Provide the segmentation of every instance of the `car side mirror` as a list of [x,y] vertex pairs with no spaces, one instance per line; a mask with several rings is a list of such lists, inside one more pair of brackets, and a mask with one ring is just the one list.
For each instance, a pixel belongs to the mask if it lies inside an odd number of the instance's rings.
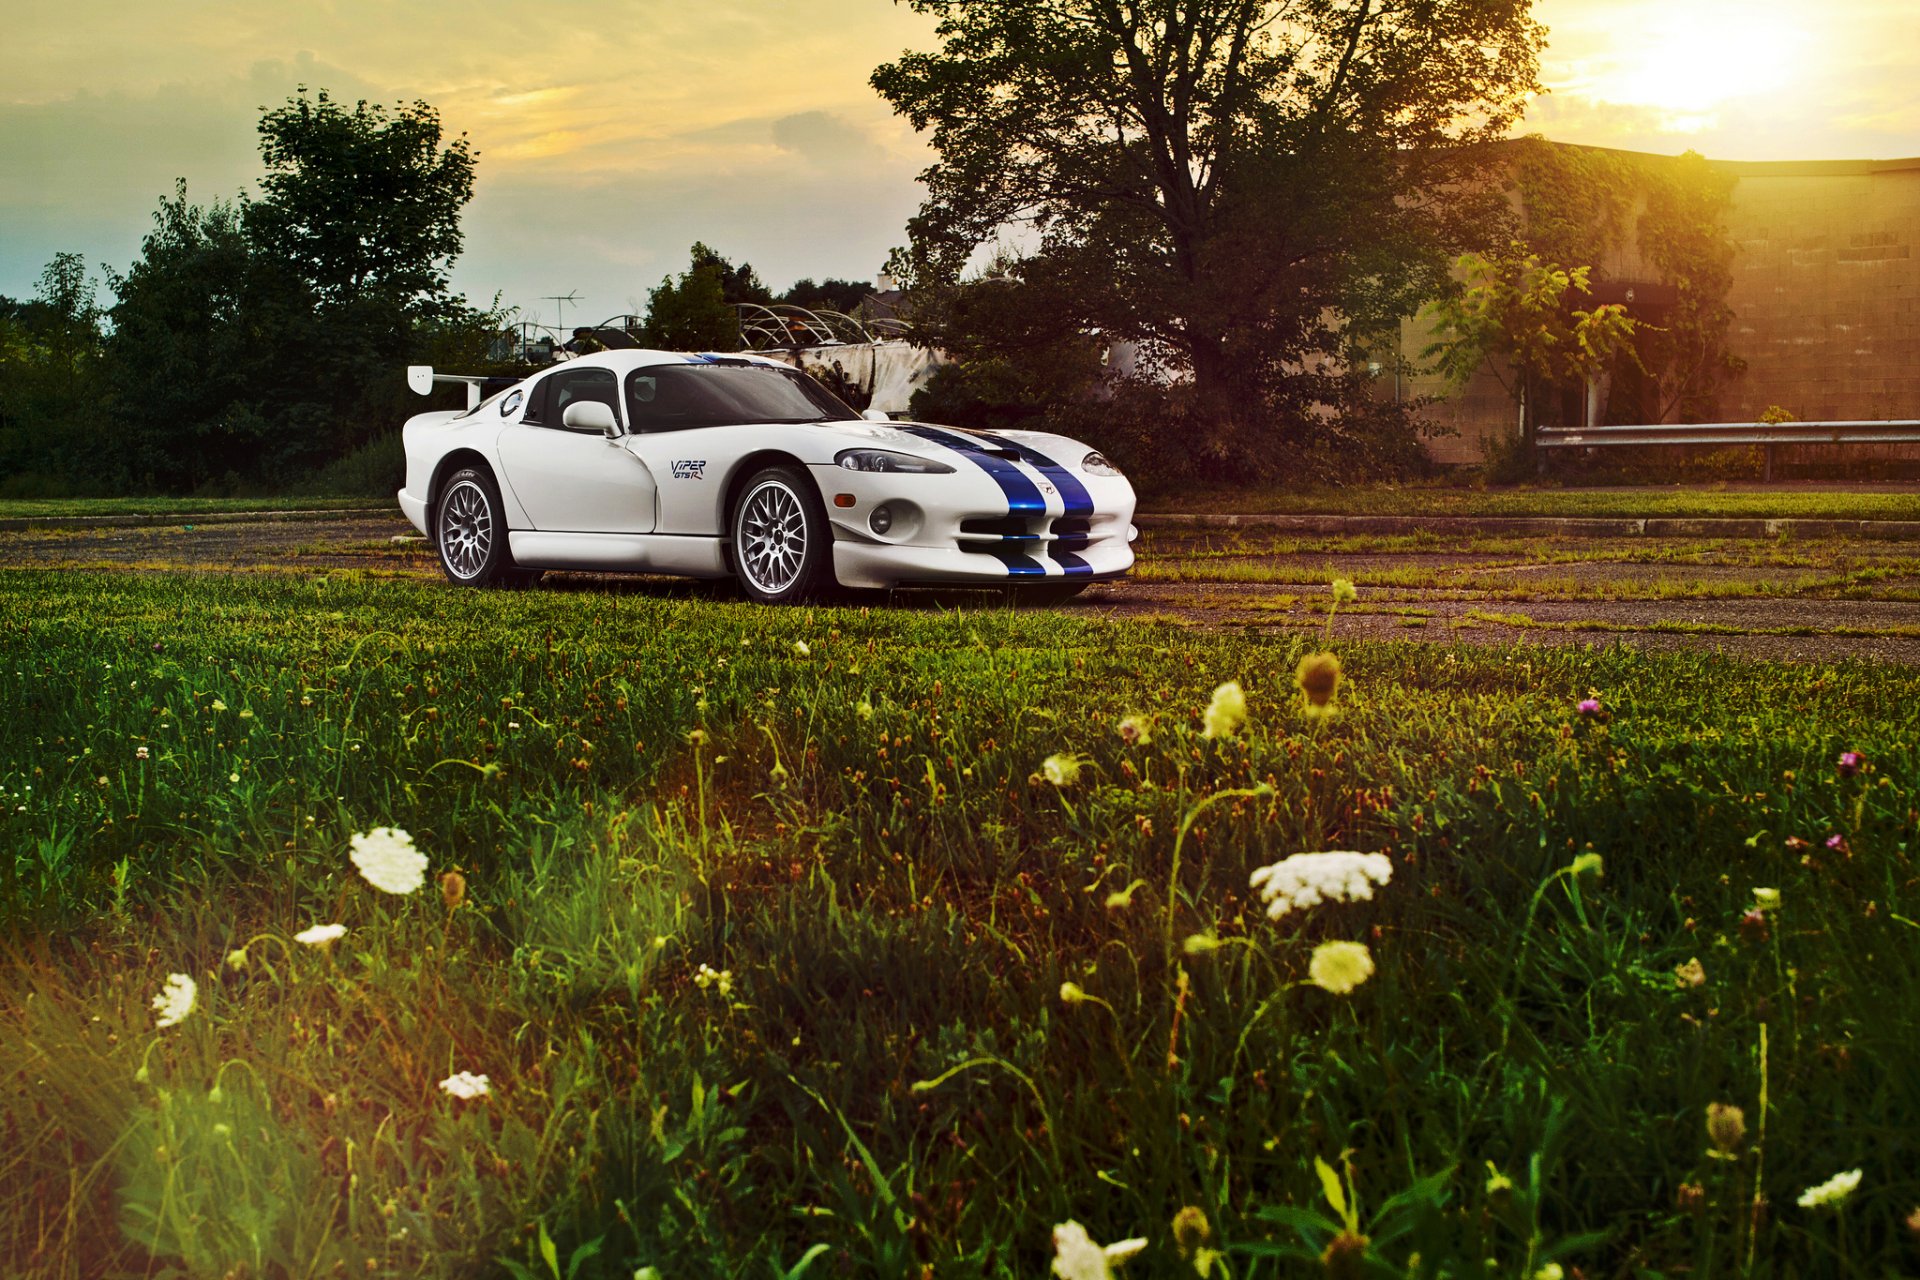
[[862,412],[862,418],[867,421],[880,422],[888,422],[892,420],[888,413],[881,410],[869,408]]
[[610,440],[618,437],[622,433],[611,406],[599,401],[577,401],[566,406],[562,418],[563,425],[569,429],[598,431]]

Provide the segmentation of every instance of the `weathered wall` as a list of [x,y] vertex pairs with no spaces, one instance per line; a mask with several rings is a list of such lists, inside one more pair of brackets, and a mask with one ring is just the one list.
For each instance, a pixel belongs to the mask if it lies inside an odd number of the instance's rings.
[[[1736,250],[1728,302],[1734,313],[1727,344],[1749,367],[1722,386],[1719,418],[1750,422],[1776,403],[1806,420],[1920,418],[1920,201],[1920,159],[1883,162],[1713,162],[1715,168],[1736,176],[1726,223]],[[1469,387],[1426,412],[1430,422],[1458,434],[1434,438],[1428,448],[1443,463],[1482,462],[1490,441],[1514,434],[1517,416],[1514,404],[1490,372],[1482,372]],[[1597,264],[1603,276],[1617,281],[1658,278],[1631,247]],[[1411,318],[1401,328],[1401,354],[1417,363],[1431,336],[1430,326]],[[1437,395],[1446,390],[1432,374],[1402,380],[1401,395]]]
[[1735,313],[1728,344],[1750,367],[1722,393],[1721,406],[1730,420],[1752,420],[1775,403],[1808,420],[1920,418],[1920,207],[1920,160],[1887,165],[1725,164],[1738,176],[1728,226],[1737,250],[1729,304]]

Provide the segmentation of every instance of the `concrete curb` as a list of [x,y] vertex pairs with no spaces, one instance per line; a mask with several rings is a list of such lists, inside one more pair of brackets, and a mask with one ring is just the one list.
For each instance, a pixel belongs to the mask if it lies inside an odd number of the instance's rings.
[[1842,538],[1920,541],[1920,521],[1705,517],[1610,518],[1606,517],[1523,517],[1246,514],[1237,515],[1150,513],[1136,515],[1135,524],[1147,529],[1250,529],[1323,535],[1403,535],[1419,533],[1488,534],[1545,537],[1604,538],[1672,537],[1745,539]]
[[0,518],[0,532],[17,532],[35,529],[66,529],[83,530],[99,528],[306,522],[342,519],[388,514],[404,520],[397,506],[308,510],[267,510],[251,512],[143,513],[116,515],[15,517]]

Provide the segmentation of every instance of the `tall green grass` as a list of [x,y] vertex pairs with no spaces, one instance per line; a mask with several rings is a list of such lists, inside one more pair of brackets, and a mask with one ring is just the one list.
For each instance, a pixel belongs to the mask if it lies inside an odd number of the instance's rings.
[[[1054,1225],[1077,1220],[1100,1242],[1145,1237],[1133,1274],[1535,1276],[1897,1274],[1914,1263],[1920,896],[1914,885],[1917,673],[1880,667],[1743,664],[1708,655],[1346,644],[1336,715],[1310,716],[1292,678],[1311,641],[1213,636],[1023,612],[766,611],[694,596],[564,590],[492,595],[358,580],[149,579],[0,574],[0,785],[11,959],[0,982],[0,1252],[11,1275],[489,1275],[1044,1275]],[[1247,876],[1292,852],[1381,850],[1394,872],[1373,898],[1267,919]],[[379,894],[346,860],[351,834],[400,825],[466,896]],[[1317,945],[1361,941],[1378,970],[1346,996],[1307,980]],[[1200,713],[1226,680],[1243,684],[1251,718],[1233,735],[1204,737]],[[198,981],[199,1008],[160,1030],[149,1002],[172,971]],[[1861,1185],[1839,1210],[1799,1208],[1802,1190],[1858,1167]],[[1746,1133],[1719,1152],[1704,1121],[1710,1103],[1740,1106]],[[456,1070],[488,1074],[492,1093],[462,1102],[437,1087]],[[324,950],[291,936],[330,921],[349,932]],[[1148,742],[1117,732],[1129,714],[1150,721]]]

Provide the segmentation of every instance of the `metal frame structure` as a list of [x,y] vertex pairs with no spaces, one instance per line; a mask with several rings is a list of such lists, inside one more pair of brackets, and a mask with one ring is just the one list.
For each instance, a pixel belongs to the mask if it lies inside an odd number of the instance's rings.
[[1537,428],[1535,444],[1539,448],[1583,448],[1630,445],[1699,445],[1716,446],[1759,445],[1765,448],[1765,479],[1772,480],[1776,447],[1786,445],[1920,444],[1920,420],[1820,422],[1678,424]]
[[753,351],[780,351],[809,347],[868,344],[905,337],[912,329],[906,322],[891,318],[859,319],[840,311],[814,310],[790,304],[737,303],[742,349]]

